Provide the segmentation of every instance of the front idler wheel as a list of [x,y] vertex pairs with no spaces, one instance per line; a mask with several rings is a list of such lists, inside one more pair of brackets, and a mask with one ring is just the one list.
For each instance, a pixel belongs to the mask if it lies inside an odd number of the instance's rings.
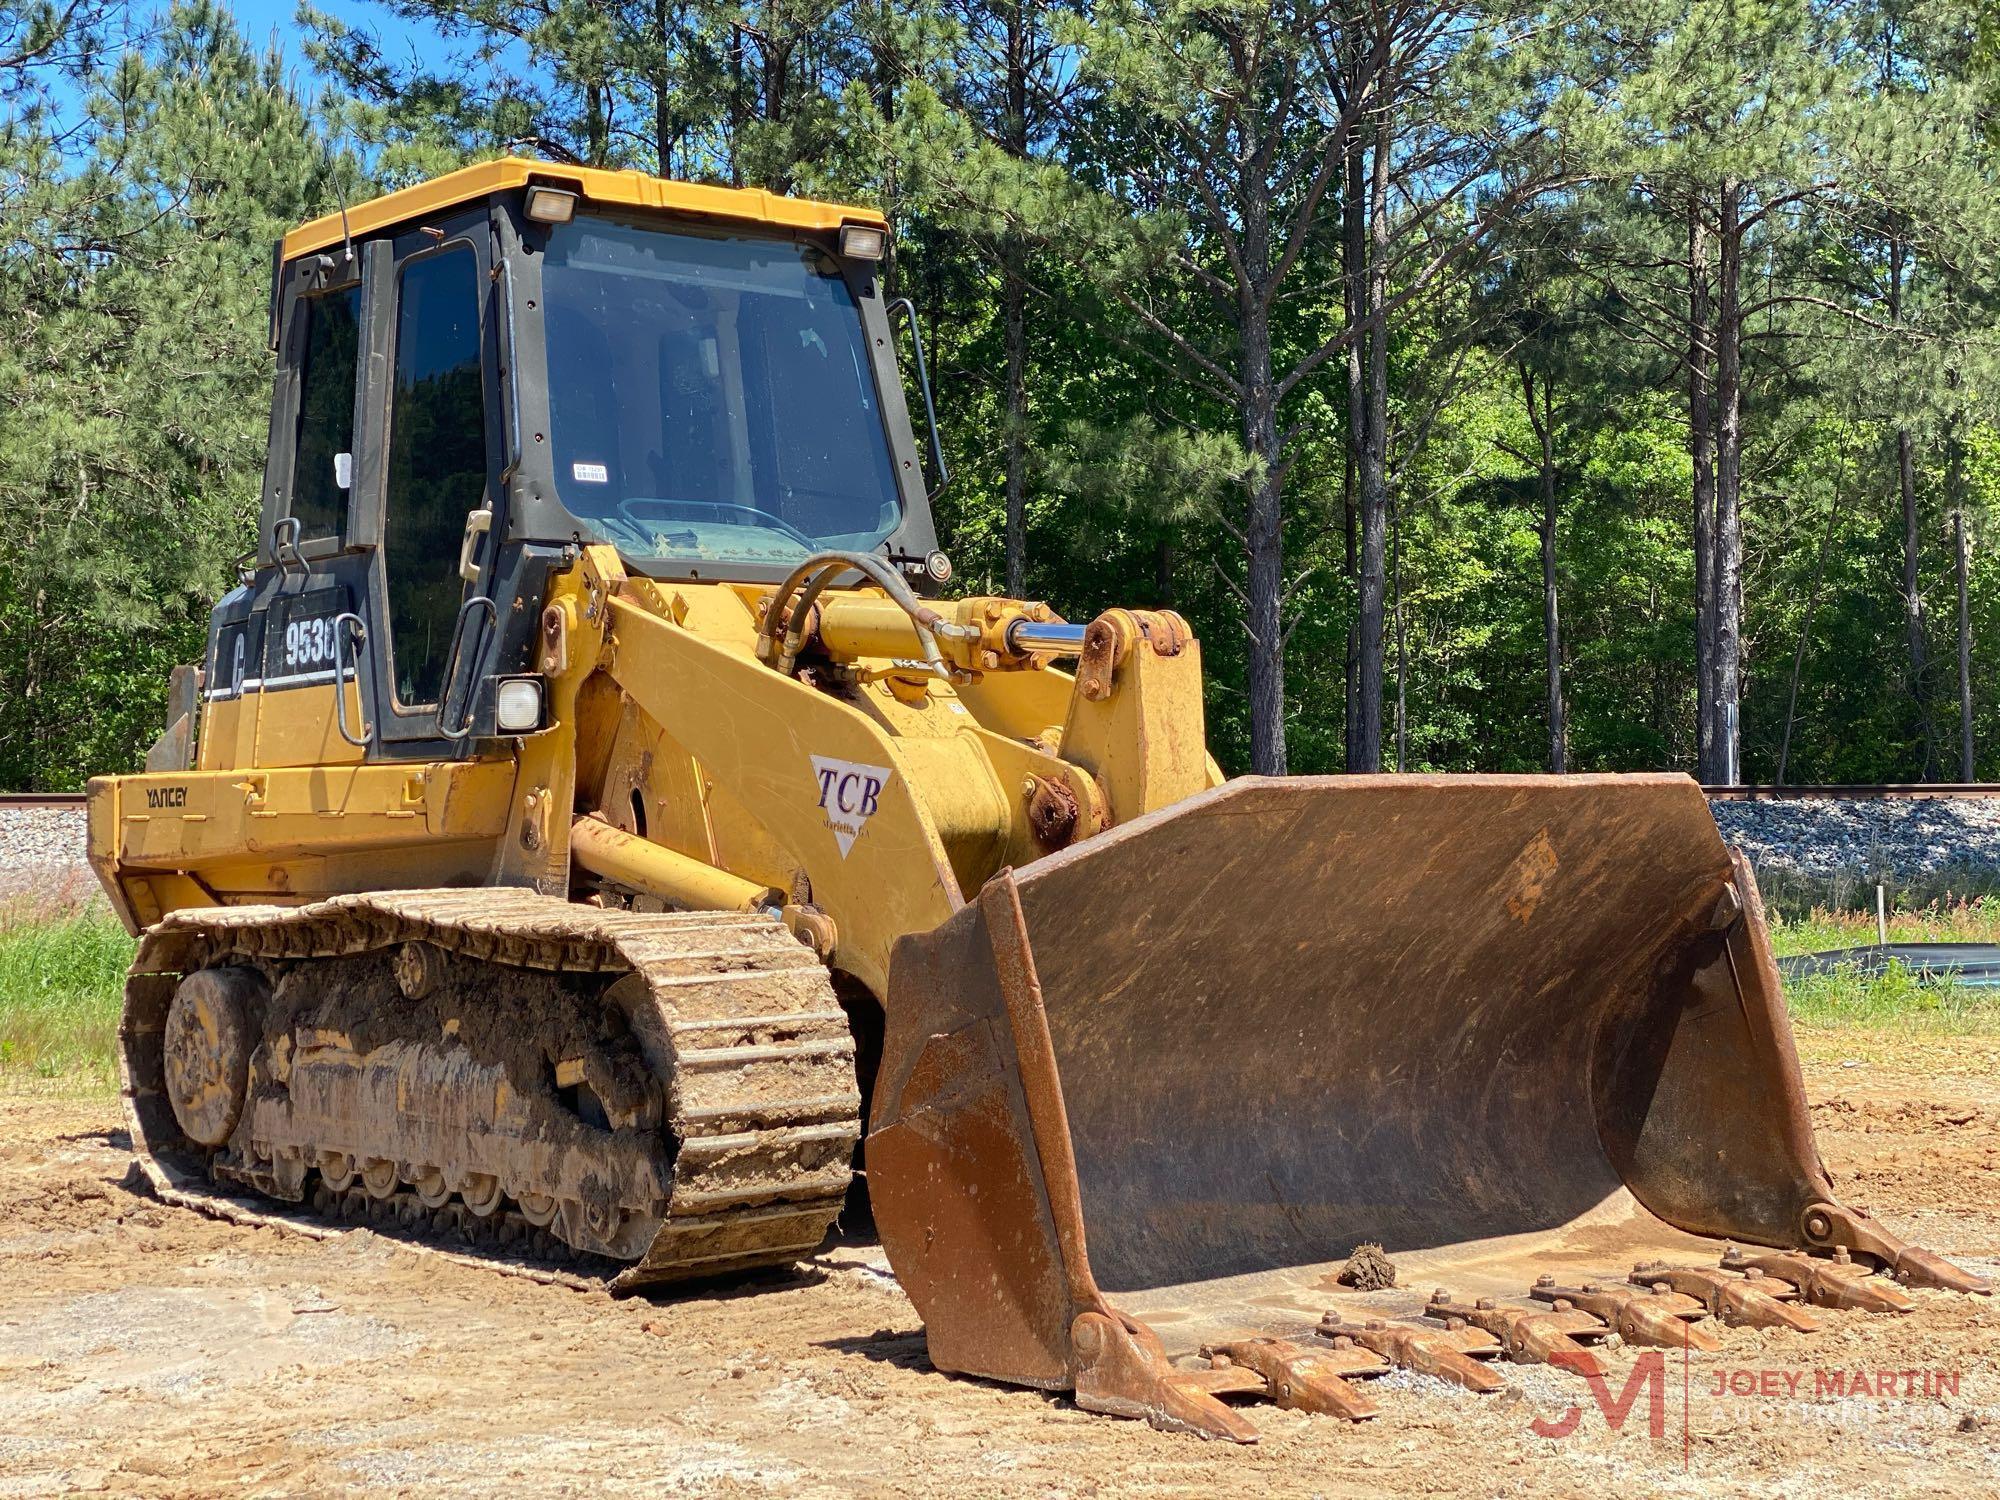
[[268,990],[259,972],[238,966],[197,970],[180,981],[168,1010],[163,1041],[164,1084],[175,1120],[188,1141],[211,1150],[225,1145],[236,1128],[246,1101],[250,1058],[258,1042],[258,1028]]

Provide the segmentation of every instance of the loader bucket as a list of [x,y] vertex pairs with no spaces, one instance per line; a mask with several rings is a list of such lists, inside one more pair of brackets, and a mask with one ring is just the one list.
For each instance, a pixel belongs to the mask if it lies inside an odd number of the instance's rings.
[[1505,1261],[1547,1244],[1610,1263],[1648,1244],[1669,1252],[1693,1234],[1790,1248],[1840,1244],[1888,1260],[1905,1247],[1837,1199],[1817,1155],[1760,904],[1747,869],[1722,842],[1697,785],[1680,775],[1629,776],[1375,776],[1237,780],[998,878],[948,922],[896,945],[868,1155],[877,1223],[895,1271],[925,1320],[933,1362],[950,1370],[1077,1392],[1086,1405],[1159,1417],[1161,1345],[1134,1307],[1170,1342],[1193,1307],[1204,1330],[1307,1308],[1297,1289],[1368,1241],[1424,1266]]

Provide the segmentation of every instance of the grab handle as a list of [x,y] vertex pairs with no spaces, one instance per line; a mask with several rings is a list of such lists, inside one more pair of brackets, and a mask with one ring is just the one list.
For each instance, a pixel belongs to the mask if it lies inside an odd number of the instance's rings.
[[336,720],[338,731],[348,744],[366,750],[372,738],[372,728],[367,724],[365,708],[361,709],[363,721],[359,737],[349,727],[346,698],[348,627],[352,626],[355,651],[354,679],[358,694],[362,694],[361,651],[367,640],[367,629],[364,621],[354,612],[342,612],[333,620],[335,666]]
[[473,612],[483,607],[493,628],[498,631],[498,607],[490,596],[476,595],[464,601],[456,617],[443,679],[443,696],[437,711],[437,729],[442,736],[455,742],[464,740],[470,734],[477,693],[478,674],[476,669],[463,697],[463,709],[456,728],[451,727],[449,711],[459,674],[460,662],[465,650],[466,622]]

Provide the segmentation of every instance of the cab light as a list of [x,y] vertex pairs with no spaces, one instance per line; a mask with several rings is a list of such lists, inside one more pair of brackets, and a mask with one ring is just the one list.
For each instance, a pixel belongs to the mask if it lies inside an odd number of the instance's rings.
[[551,187],[538,185],[528,188],[525,206],[526,217],[535,222],[553,225],[567,224],[574,216],[577,203],[577,193]]
[[840,253],[844,258],[878,263],[885,257],[887,245],[887,232],[883,229],[871,226],[847,225],[842,228],[839,241]]

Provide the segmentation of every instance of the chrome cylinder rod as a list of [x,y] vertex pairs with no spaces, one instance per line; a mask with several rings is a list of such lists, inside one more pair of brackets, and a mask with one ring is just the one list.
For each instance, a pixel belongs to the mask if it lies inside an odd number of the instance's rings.
[[1034,621],[1019,617],[1008,626],[1006,634],[1007,646],[1015,653],[1043,652],[1064,655],[1078,655],[1082,652],[1087,626],[1080,624]]

